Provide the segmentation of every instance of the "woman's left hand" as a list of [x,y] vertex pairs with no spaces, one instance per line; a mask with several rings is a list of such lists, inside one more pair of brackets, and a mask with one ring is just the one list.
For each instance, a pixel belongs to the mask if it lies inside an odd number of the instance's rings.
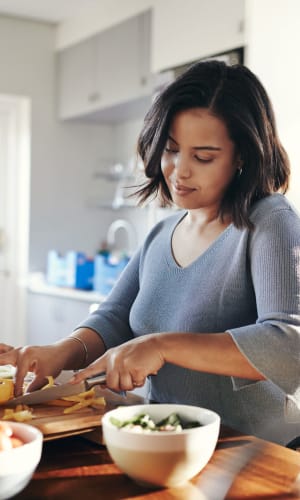
[[124,391],[143,386],[148,375],[152,374],[156,374],[163,365],[165,361],[159,347],[158,334],[152,334],[136,338],[121,345],[110,349],[103,355],[87,367],[75,375],[70,382],[78,383],[97,374],[104,372],[106,373],[106,384],[108,388],[117,391]]
[[3,343],[0,343],[0,354],[3,354],[14,349],[15,348],[11,346]]

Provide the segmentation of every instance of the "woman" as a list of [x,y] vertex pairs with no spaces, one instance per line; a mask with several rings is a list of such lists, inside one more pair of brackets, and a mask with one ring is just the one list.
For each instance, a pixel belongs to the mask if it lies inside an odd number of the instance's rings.
[[[107,373],[107,386],[115,390],[131,390],[149,379],[150,399],[159,402],[177,402],[208,407],[218,412],[226,425],[285,444],[300,433],[300,298],[300,219],[282,193],[287,190],[290,171],[287,156],[278,139],[271,103],[261,83],[247,68],[238,65],[230,67],[220,62],[198,62],[166,88],[154,102],[146,117],[138,142],[138,152],[144,163],[147,182],[138,192],[142,202],[158,194],[164,204],[173,203],[180,209],[153,227],[142,247],[132,258],[106,301],[67,338],[50,346],[15,348],[2,346],[1,364],[10,363],[17,365],[16,394],[20,393],[24,377],[29,370],[37,374],[29,390],[42,386],[46,375],[57,375],[61,370],[87,367],[73,378],[74,383],[103,371]],[[293,410],[297,421],[289,423]]]

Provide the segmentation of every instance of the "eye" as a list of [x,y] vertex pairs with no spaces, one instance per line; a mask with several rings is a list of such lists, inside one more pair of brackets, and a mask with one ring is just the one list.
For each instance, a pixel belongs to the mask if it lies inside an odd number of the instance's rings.
[[197,162],[202,163],[208,163],[213,161],[213,158],[203,158],[196,155],[193,157],[195,158]]
[[177,154],[179,151],[174,148],[166,146],[165,148],[165,152],[171,154]]

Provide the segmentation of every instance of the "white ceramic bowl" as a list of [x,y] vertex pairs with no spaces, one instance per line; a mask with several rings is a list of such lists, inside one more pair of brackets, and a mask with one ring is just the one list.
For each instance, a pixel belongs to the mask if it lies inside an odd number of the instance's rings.
[[[174,487],[179,486],[192,478],[203,469],[213,454],[219,436],[220,424],[220,418],[218,414],[205,408],[176,404],[148,404],[132,406],[119,407],[106,413],[102,419],[102,424],[104,441],[110,455],[118,467],[135,481],[145,486],[156,487]],[[183,430],[181,432],[167,431],[142,432],[138,433],[116,427],[110,420],[112,416],[122,421],[143,413],[150,415],[156,423],[174,412],[186,420],[199,421],[202,426]]]
[[28,424],[8,421],[6,422],[12,429],[14,435],[25,443],[21,446],[5,451],[0,451],[0,500],[8,499],[24,489],[29,482],[40,460],[41,456],[43,441],[43,435],[38,429]]

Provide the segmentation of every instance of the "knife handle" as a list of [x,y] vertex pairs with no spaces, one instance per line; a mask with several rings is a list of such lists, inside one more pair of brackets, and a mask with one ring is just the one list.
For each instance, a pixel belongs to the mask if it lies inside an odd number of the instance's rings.
[[86,390],[88,390],[97,385],[101,385],[101,384],[105,383],[106,379],[106,375],[104,372],[85,380]]
[[[100,385],[106,382],[106,374],[107,373],[103,372],[94,377],[92,377],[88,379],[85,380],[85,384],[86,390],[88,390],[97,385]],[[126,397],[126,391],[112,391],[114,390],[111,391],[121,396]]]

